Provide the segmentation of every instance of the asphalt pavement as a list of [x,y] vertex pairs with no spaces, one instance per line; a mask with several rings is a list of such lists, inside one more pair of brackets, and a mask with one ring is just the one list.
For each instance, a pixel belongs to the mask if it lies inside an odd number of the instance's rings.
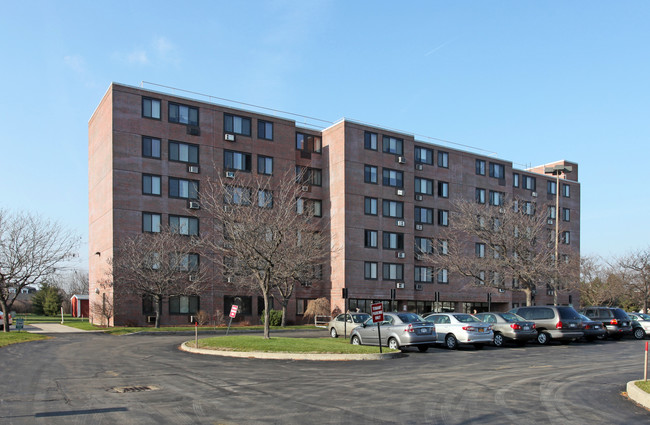
[[0,424],[302,424],[306,423],[329,424],[474,424],[565,424],[569,423],[616,424],[649,423],[650,413],[621,396],[627,381],[641,378],[643,373],[643,341],[630,340],[560,345],[475,349],[471,347],[453,351],[435,347],[424,353],[411,350],[406,357],[394,360],[333,362],[247,359],[206,356],[181,352],[177,346],[192,337],[173,335],[138,335],[116,336],[94,333],[57,334],[53,339],[0,347],[3,364],[0,374]]

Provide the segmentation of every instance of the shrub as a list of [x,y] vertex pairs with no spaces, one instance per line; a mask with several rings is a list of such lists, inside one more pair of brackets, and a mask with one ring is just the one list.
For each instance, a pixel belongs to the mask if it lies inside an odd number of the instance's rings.
[[[270,315],[269,322],[270,326],[280,326],[282,321],[282,311],[278,310],[270,310]],[[263,312],[261,318],[261,323],[264,324],[264,319],[265,315],[263,310]]]
[[59,292],[59,289],[47,282],[42,284],[41,289],[37,291],[32,300],[32,304],[33,312],[38,315],[56,316],[60,311],[62,302],[62,298]]

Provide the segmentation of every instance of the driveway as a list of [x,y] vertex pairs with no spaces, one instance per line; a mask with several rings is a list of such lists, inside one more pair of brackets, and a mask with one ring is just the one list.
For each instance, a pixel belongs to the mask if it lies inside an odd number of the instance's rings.
[[[650,413],[621,397],[626,381],[641,378],[643,371],[643,342],[631,340],[544,346],[532,345],[522,348],[448,350],[435,347],[426,353],[410,351],[408,357],[389,361],[323,362],[226,358],[185,353],[178,350],[178,344],[192,337],[143,335],[116,336],[88,333],[84,334],[61,334],[52,339],[8,346],[0,349],[0,354],[5,360],[0,376],[3,387],[0,397],[0,424],[270,424],[348,424],[473,424],[498,424],[511,423],[534,424],[600,423],[615,424],[646,423]],[[598,363],[607,367],[593,369]]]

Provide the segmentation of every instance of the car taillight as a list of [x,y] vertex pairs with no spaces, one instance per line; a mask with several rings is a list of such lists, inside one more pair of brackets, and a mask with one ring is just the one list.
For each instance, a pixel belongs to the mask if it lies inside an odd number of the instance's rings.
[[563,323],[561,321],[557,321],[559,322],[556,325],[556,329],[561,329],[563,327]]
[[513,324],[511,324],[510,327],[515,330],[521,330],[522,328],[519,324],[515,323]]
[[406,332],[410,333],[415,332],[415,329],[414,329],[412,324],[410,324],[403,330]]
[[532,329],[536,329],[536,324],[533,323],[532,325]]
[[461,328],[464,330],[467,331],[474,331],[477,329],[473,326],[465,326]]
[[618,323],[617,319],[613,319],[610,321],[610,325],[617,325]]
[[584,327],[584,329],[591,329],[591,326],[588,324],[587,323]]

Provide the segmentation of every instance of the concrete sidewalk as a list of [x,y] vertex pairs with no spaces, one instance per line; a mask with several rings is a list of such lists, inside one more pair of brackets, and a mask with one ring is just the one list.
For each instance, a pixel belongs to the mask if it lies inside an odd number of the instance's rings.
[[26,325],[23,330],[32,333],[46,334],[53,333],[85,333],[90,331],[83,330],[55,323],[38,323],[36,324]]

